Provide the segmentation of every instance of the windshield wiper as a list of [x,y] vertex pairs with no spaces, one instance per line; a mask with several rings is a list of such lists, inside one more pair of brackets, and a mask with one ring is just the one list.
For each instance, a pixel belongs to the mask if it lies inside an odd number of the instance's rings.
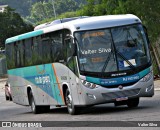
[[114,52],[111,51],[106,60],[102,69],[102,72],[104,72],[108,64],[111,57],[111,54]]
[[[118,54],[123,60],[125,60],[131,69],[135,70],[135,67],[123,54],[116,49],[115,44],[114,46],[114,50],[113,48],[114,40],[112,40],[113,44],[111,44],[112,51],[113,49],[117,55]],[[111,57],[111,54],[114,52],[111,51],[106,60],[102,69],[102,72],[104,72],[108,64]],[[128,29],[127,30],[128,34],[131,38],[134,45],[138,44],[137,43],[135,38],[134,40],[130,33]],[[127,37],[127,39],[128,39],[128,38]],[[128,43],[128,40],[127,41]],[[117,64],[118,64],[118,63],[117,62]]]
[[[117,54],[128,63],[130,68],[133,69],[135,69],[135,67],[131,62],[126,59],[128,58],[124,58],[126,57],[122,55],[124,54],[122,54],[118,51],[115,49],[116,54]],[[111,54],[114,52],[111,51],[106,60],[102,69],[102,72],[104,72],[108,64],[111,57]]]
[[[126,28],[127,32],[128,35],[127,38],[127,44],[129,42],[130,44],[131,42],[130,47],[133,47],[137,45],[136,39],[133,38],[128,29],[129,28]],[[124,55],[115,48],[116,54],[117,54],[128,63],[130,68],[133,69],[135,69],[135,67]],[[130,38],[133,40],[129,41],[131,40],[128,40],[128,36],[132,37]],[[132,42],[134,43],[131,43]]]

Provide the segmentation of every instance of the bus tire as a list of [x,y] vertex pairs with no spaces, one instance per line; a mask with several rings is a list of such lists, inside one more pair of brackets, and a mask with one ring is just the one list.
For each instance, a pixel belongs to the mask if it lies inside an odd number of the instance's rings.
[[78,114],[79,113],[79,109],[78,108],[74,106],[71,94],[68,88],[67,89],[65,93],[65,99],[68,111],[69,114],[74,115]]
[[41,106],[41,111],[45,113],[46,112],[48,112],[50,110],[50,106],[48,105],[44,106]]
[[31,90],[29,95],[30,101],[30,103],[31,109],[34,114],[36,114],[40,113],[41,108],[39,107],[41,106],[37,106],[35,103],[35,101]]
[[127,102],[127,106],[130,108],[138,107],[139,103],[139,98],[135,98],[133,99],[129,99]]

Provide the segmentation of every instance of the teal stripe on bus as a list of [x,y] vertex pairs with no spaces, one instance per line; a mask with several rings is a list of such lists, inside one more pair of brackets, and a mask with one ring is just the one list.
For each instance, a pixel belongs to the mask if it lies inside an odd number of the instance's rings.
[[[62,93],[59,91],[61,91],[58,86],[59,83],[57,83],[56,76],[54,71],[52,67],[52,64],[43,64],[45,65],[40,65],[27,67],[14,69],[10,70],[8,70],[8,75],[13,77],[14,75],[15,79],[21,78],[28,81],[29,82],[33,84],[42,90],[47,94],[51,96],[52,98],[56,100],[59,105],[64,105],[63,97],[58,94]],[[20,82],[19,84],[18,80],[11,81],[13,86],[19,86],[20,88]],[[45,82],[47,81],[43,79],[47,76],[49,76],[50,82]],[[39,82],[36,81],[37,77],[39,81]]]
[[36,30],[38,31],[34,31],[23,34],[10,38],[9,38],[6,40],[6,44],[14,42],[25,39],[37,36],[43,34],[44,34],[43,30]]
[[120,77],[116,78],[103,79],[99,78],[89,77],[87,75],[86,79],[89,83],[90,82],[101,85],[107,85],[105,86],[110,85],[116,85],[124,83],[129,83],[137,81],[138,83],[138,81],[149,73],[151,72],[151,68],[150,67],[138,73],[133,75]]

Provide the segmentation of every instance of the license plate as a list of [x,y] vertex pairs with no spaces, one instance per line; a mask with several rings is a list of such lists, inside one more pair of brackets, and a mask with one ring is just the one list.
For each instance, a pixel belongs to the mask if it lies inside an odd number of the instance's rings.
[[128,97],[119,97],[121,98],[116,98],[116,101],[121,101],[128,100]]

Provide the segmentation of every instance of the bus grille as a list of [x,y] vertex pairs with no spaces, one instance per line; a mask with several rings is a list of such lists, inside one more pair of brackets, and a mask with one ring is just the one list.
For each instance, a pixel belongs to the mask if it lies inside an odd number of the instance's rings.
[[102,93],[102,95],[106,100],[110,100],[122,97],[130,97],[135,96],[139,93],[140,89],[141,88],[136,88],[138,89],[127,90],[114,92],[104,93]]

